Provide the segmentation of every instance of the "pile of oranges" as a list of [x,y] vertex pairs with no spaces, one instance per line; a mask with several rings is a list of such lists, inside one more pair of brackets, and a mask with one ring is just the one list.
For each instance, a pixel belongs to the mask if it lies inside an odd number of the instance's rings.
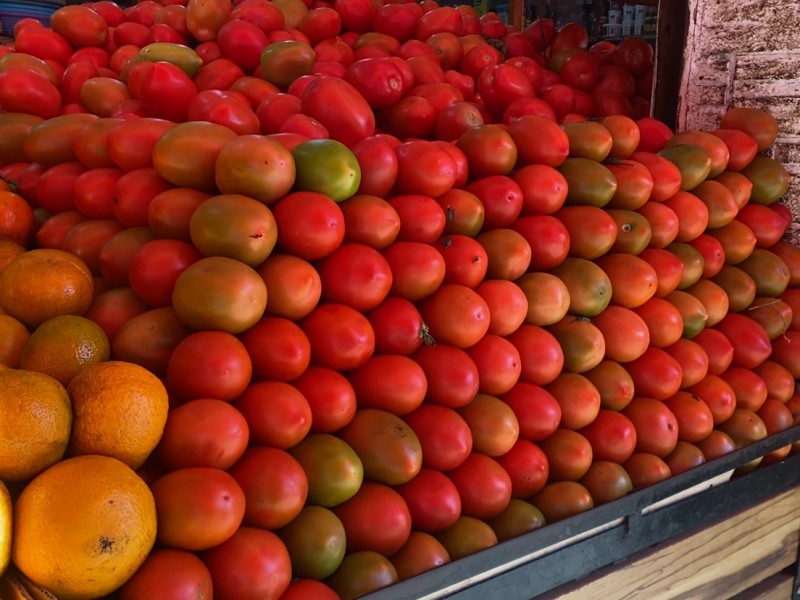
[[109,341],[104,331],[84,315],[92,302],[95,288],[90,271],[80,259],[64,251],[48,249],[27,250],[17,242],[24,242],[33,224],[13,193],[5,190],[2,202],[18,207],[4,223],[0,247],[0,433],[0,572],[5,571],[12,559],[16,569],[0,582],[0,598],[27,598],[38,589],[40,597],[50,597],[27,578],[33,579],[59,598],[95,598],[116,590],[141,566],[155,543],[156,533],[155,501],[147,484],[135,473],[159,442],[166,423],[168,407],[167,392],[161,381],[139,364],[109,360]]

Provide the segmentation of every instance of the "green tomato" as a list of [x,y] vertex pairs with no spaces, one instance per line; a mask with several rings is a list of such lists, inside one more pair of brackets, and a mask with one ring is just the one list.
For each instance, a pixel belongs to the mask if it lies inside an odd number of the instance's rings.
[[361,169],[357,159],[350,149],[340,142],[330,139],[315,139],[298,144],[292,152],[296,168],[295,190],[317,192],[325,195],[337,202],[342,202],[355,194],[360,186],[361,178]]

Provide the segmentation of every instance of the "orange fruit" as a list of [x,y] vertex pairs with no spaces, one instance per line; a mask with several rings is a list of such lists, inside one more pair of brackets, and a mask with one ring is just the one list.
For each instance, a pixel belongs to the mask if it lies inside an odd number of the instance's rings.
[[7,487],[0,480],[0,576],[5,572],[9,565],[11,556],[12,524],[12,503],[11,496]]
[[78,258],[64,251],[55,249],[35,249],[18,256],[11,261],[0,274],[0,307],[4,312],[17,318],[30,328],[36,327],[51,317],[66,314],[83,315],[89,307],[93,298],[93,284],[92,275],[87,266]]
[[0,190],[0,239],[9,240],[24,246],[31,240],[36,226],[32,208],[21,196],[9,190]]
[[139,365],[122,361],[110,361],[86,365],[71,381],[67,389],[73,406],[74,420],[69,445],[69,455],[99,454],[116,458],[133,468],[140,467],[159,442],[165,427],[168,409],[168,398],[166,390],[160,379]]
[[5,268],[13,259],[28,251],[21,245],[8,239],[0,239],[0,273],[2,273]]
[[17,368],[24,348],[30,337],[30,333],[26,327],[18,320],[8,315],[0,314],[0,364],[13,368]]
[[156,532],[155,502],[147,484],[128,466],[114,458],[94,455],[70,458],[51,467],[33,479],[21,493],[15,505],[12,554],[13,562],[26,577],[60,597],[78,600],[102,597],[121,587],[144,562],[155,542]]
[[87,318],[75,315],[60,315],[47,320],[34,330],[24,348],[19,361],[20,368],[41,372],[52,376],[66,387],[73,377],[86,365],[109,360],[110,346],[108,338],[100,326]]
[[69,397],[63,386],[49,375],[20,369],[11,369],[0,372],[0,480],[19,481],[29,479],[61,459],[65,452],[69,438],[72,416]]

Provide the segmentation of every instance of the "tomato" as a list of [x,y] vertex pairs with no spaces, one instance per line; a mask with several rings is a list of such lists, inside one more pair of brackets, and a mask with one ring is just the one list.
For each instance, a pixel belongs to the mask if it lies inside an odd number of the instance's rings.
[[149,307],[135,295],[129,287],[116,287],[95,296],[92,304],[84,315],[102,328],[112,344],[118,330],[131,319],[147,311]]
[[[174,348],[167,365],[167,387],[177,398],[188,400],[199,398],[216,398],[226,401],[230,401],[237,397],[247,388],[252,372],[252,363],[243,344],[231,334],[221,331],[200,331],[187,336]],[[193,372],[193,368],[203,367],[203,377]]]
[[498,125],[487,124],[468,129],[457,139],[456,146],[466,154],[469,164],[470,177],[475,179],[492,175],[506,175],[510,173],[517,161],[518,155],[517,147],[511,133]]
[[[526,294],[516,283],[501,279],[486,279],[475,288],[479,295],[486,301],[490,311],[490,323],[488,333],[503,336],[513,333],[528,317],[529,304]],[[563,305],[566,309],[566,301]]]
[[[363,365],[350,373],[349,378],[355,390],[360,407],[382,409],[397,415],[404,415],[418,407],[424,399],[427,389],[427,382],[422,368],[410,358],[400,355],[374,355]],[[392,381],[392,386],[386,386],[387,377]]]
[[429,533],[436,533],[450,527],[458,518],[461,512],[461,500],[455,486],[449,478],[440,471],[423,467],[416,476],[407,482],[395,488],[400,495],[404,499],[410,515],[413,529]]
[[766,150],[774,141],[778,133],[778,125],[774,118],[768,113],[760,109],[744,107],[736,107],[728,110],[723,116],[720,123],[720,128],[739,130],[751,136],[757,143],[758,151]]
[[666,457],[675,447],[678,441],[679,429],[678,422],[675,416],[664,403],[652,398],[642,397],[635,397],[622,412],[634,425],[637,435],[636,453],[650,453],[662,458]]
[[[314,579],[302,578],[293,578],[285,592],[280,596],[280,600],[337,600],[339,597],[334,590],[322,582]],[[293,570],[295,561],[292,560]]]
[[[358,551],[346,555],[336,572],[324,581],[342,598],[357,598],[398,582],[398,574],[390,560],[377,552],[371,551]],[[346,0],[337,0],[336,4],[341,4]]]
[[733,366],[740,366],[748,368],[755,368],[768,358],[772,349],[769,338],[761,325],[744,315],[736,313],[730,313],[714,328],[729,338],[734,347]]
[[496,516],[505,509],[511,498],[511,492],[512,484],[509,476],[495,459],[477,452],[473,452],[457,467],[446,474],[452,480],[459,493],[462,503],[462,515],[485,520]]
[[341,79],[321,75],[309,85],[302,97],[302,108],[304,113],[316,119],[329,130],[332,137],[350,147],[374,133],[375,126],[374,115],[367,102],[363,97],[352,85]]
[[663,402],[674,415],[678,424],[678,434],[679,440],[694,443],[699,442],[706,438],[711,432],[717,419],[715,417],[716,413],[702,397],[690,391],[680,391]]
[[444,283],[462,285],[474,289],[486,276],[488,269],[488,257],[486,251],[479,241],[468,236],[455,234],[443,237],[439,241],[438,247],[445,266],[443,277]]
[[546,385],[545,389],[557,400],[561,410],[560,426],[565,429],[578,430],[586,426],[595,420],[601,405],[601,400],[599,391],[589,379],[581,374],[564,371],[554,381]]
[[312,412],[309,403],[297,387],[280,381],[261,381],[250,384],[234,402],[235,407],[239,410],[246,420],[252,442],[260,446],[271,446],[283,449],[292,447],[305,437],[311,428]]
[[161,377],[166,375],[167,364],[173,350],[179,342],[190,334],[191,330],[180,321],[172,307],[162,307],[140,313],[127,321],[119,328],[112,341],[112,353],[116,359],[128,361],[142,366]]
[[553,215],[563,223],[569,234],[570,243],[569,250],[570,256],[592,260],[601,256],[610,250],[617,238],[618,230],[616,223],[609,213],[595,206],[563,206]]
[[352,497],[361,486],[364,472],[362,462],[351,446],[339,438],[325,433],[311,433],[298,444],[292,447],[289,452],[302,466],[308,478],[308,503],[325,507],[333,507]]
[[519,424],[513,411],[508,405],[497,398],[484,393],[478,393],[470,403],[457,410],[469,427],[471,434],[473,451],[496,457],[503,455],[516,443],[519,433]]
[[698,467],[706,462],[705,456],[699,447],[691,443],[681,440],[679,440],[675,448],[665,459],[665,461],[669,467],[673,476],[678,475],[692,468]]
[[[674,253],[664,249],[648,248],[638,255],[652,265],[656,271],[658,278],[658,284],[656,292],[654,296],[657,298],[664,298],[674,291],[680,286],[684,275],[685,265],[683,261]],[[653,304],[662,305],[656,301]]]
[[554,335],[542,327],[530,325],[523,325],[508,338],[520,353],[521,369],[520,380],[529,383],[540,385],[545,385],[555,380],[560,373],[565,363],[564,353],[558,341]]
[[226,472],[215,468],[196,467],[180,469],[165,474],[151,484],[159,521],[158,538],[159,542],[174,548],[189,550],[204,550],[225,542],[235,533],[241,523],[245,508],[245,496],[233,477]]
[[398,161],[398,172],[395,191],[401,194],[420,194],[435,197],[440,196],[452,188],[456,180],[456,163],[451,155],[441,146],[435,143],[424,140],[413,140],[399,144],[395,149]]
[[755,413],[747,409],[737,408],[733,412],[730,418],[723,423],[719,425],[719,429],[730,436],[733,440],[737,448],[741,448],[761,439],[767,437],[767,430],[764,421]]
[[361,180],[358,190],[359,194],[373,195],[381,198],[386,196],[391,190],[395,184],[398,170],[398,160],[394,149],[396,145],[391,138],[380,136],[370,136],[354,145],[352,149],[361,167]]
[[301,465],[285,451],[277,448],[263,447],[248,448],[229,472],[241,487],[246,500],[243,524],[264,529],[276,529],[289,523],[299,514],[304,505],[308,491],[308,481]]
[[694,341],[686,338],[682,338],[664,349],[677,360],[681,367],[682,373],[682,379],[681,388],[686,388],[699,382],[707,375],[709,359],[705,349]]
[[800,372],[800,365],[798,365],[798,359],[796,349],[796,343],[798,336],[796,331],[790,329],[786,334],[775,339],[773,343],[773,348],[770,360],[776,362],[796,378]]
[[297,170],[294,158],[288,149],[275,140],[266,137],[254,135],[241,135],[224,143],[219,150],[215,163],[215,171],[214,178],[216,187],[224,194],[244,194],[271,206],[284,197],[292,188],[295,183]]
[[3,90],[0,94],[0,100],[5,111],[14,112],[23,112],[46,119],[54,118],[60,113],[61,95],[57,87],[44,77],[30,70],[21,68],[10,68],[0,71],[0,82]]
[[130,260],[128,271],[126,275],[132,289],[139,297],[152,306],[167,306],[171,304],[173,291],[178,278],[188,266],[200,260],[201,256],[194,247],[182,240],[149,240],[139,248]]
[[595,367],[583,374],[595,387],[600,395],[601,409],[622,410],[634,398],[634,385],[632,377],[619,362],[604,359]]
[[308,505],[302,508],[297,517],[277,532],[284,543],[291,558],[292,570],[294,576],[322,579],[332,574],[340,564],[344,557],[346,544],[344,527],[340,519],[329,509],[319,506]]
[[771,359],[764,362],[755,369],[755,373],[763,380],[767,388],[767,397],[774,398],[786,403],[790,401],[794,393],[792,383],[793,377],[791,371],[785,366]]
[[779,214],[775,212],[772,208],[758,204],[747,204],[741,208],[736,216],[737,220],[743,223],[751,229],[756,238],[756,246],[762,248],[769,248],[778,242],[783,236],[786,230],[784,222]]
[[673,304],[662,298],[654,297],[632,310],[645,322],[649,333],[650,345],[656,348],[665,348],[677,342],[683,334],[683,320],[680,312]]
[[153,165],[160,175],[175,186],[192,188],[213,193],[216,191],[215,172],[214,166],[223,147],[237,135],[224,126],[206,122],[187,122],[174,126],[162,135],[153,148]]
[[390,557],[405,544],[410,534],[412,522],[409,510],[402,496],[392,488],[384,484],[371,482],[364,482],[358,492],[351,498],[333,509],[344,525],[348,551],[353,552],[371,550]]
[[635,490],[650,486],[665,480],[671,476],[670,468],[662,458],[654,454],[646,452],[636,452],[622,465],[630,477]]
[[473,290],[465,286],[454,284],[445,284],[439,288],[423,302],[421,309],[421,313],[430,330],[431,335],[437,342],[450,344],[460,348],[467,348],[478,342],[488,331],[490,316],[488,306],[484,300]]
[[615,175],[606,167],[598,162],[583,158],[567,158],[559,168],[559,170],[566,180],[568,187],[566,204],[590,205],[602,207],[609,203],[617,191],[618,186]]
[[569,257],[549,271],[564,282],[569,292],[570,300],[569,314],[584,317],[594,317],[604,310],[611,300],[611,283],[609,277],[597,264],[583,258]]
[[630,374],[636,387],[637,394],[658,400],[664,400],[678,391],[682,381],[682,372],[680,364],[670,354],[659,348],[651,347],[639,358],[626,364],[626,369]]
[[479,383],[479,375],[476,365],[466,352],[457,347],[442,343],[438,343],[434,345],[422,345],[411,357],[419,363],[425,373],[428,386],[427,400],[435,404],[456,408],[465,405],[470,402],[478,391]]
[[[352,420],[356,411],[356,402],[355,393],[350,383],[344,376],[337,372],[326,368],[311,366],[297,379],[292,382],[293,386],[303,394],[310,408],[312,416],[310,430],[315,433],[327,433],[339,430]],[[298,439],[304,438],[297,430]],[[303,421],[296,424],[306,424],[305,417]]]
[[[329,255],[340,246],[344,238],[344,215],[336,203],[326,196],[313,192],[295,192],[281,199],[272,209],[278,228],[278,246],[285,251],[297,257],[309,260],[315,260]],[[298,226],[302,219],[303,227]]]
[[611,253],[598,258],[597,263],[608,276],[612,287],[611,303],[633,309],[640,306],[653,297],[657,288],[657,274],[654,268],[645,260],[631,254],[621,253]]
[[[759,410],[768,397],[769,390],[765,379],[760,374],[748,369],[741,367],[731,367],[721,374],[722,379],[729,385],[734,392],[736,401],[736,406],[740,408],[747,408],[755,412]],[[762,370],[772,361],[766,361],[757,369]]]
[[[559,429],[538,444],[547,457],[549,468],[549,483],[560,481],[577,481],[586,473],[592,461],[592,447],[588,439],[578,432],[567,429]],[[544,512],[543,508],[538,505],[534,495],[533,503]],[[545,486],[542,491],[548,488]]]
[[707,462],[725,455],[736,449],[735,444],[729,435],[719,430],[714,429],[707,437],[696,444],[702,450]]
[[107,242],[123,230],[122,226],[112,219],[90,219],[74,226],[64,237],[60,248],[80,258],[94,275],[101,275],[100,266],[100,256],[102,249]]
[[461,464],[471,452],[473,445],[472,433],[466,420],[451,408],[430,404],[425,404],[405,416],[405,421],[412,429],[419,440],[422,450],[423,469],[434,469],[442,472],[451,470]]
[[404,298],[389,297],[367,314],[369,320],[375,332],[376,352],[380,354],[393,354],[409,356],[422,346],[428,336],[427,329],[417,308],[412,302]]
[[397,571],[399,580],[402,581],[450,562],[449,554],[442,544],[431,534],[421,531],[412,531],[406,543],[399,551],[392,555],[391,561]]
[[[241,527],[230,539],[218,546],[202,553],[201,558],[211,573],[214,584],[214,596],[223,599],[262,599],[277,600],[288,587],[292,576],[290,557],[286,548],[278,536],[271,532],[259,528]],[[246,570],[241,573],[237,572],[239,568]]]
[[244,416],[238,410],[222,400],[210,399],[196,399],[170,410],[163,435],[156,451],[159,463],[169,470],[193,467],[207,467],[225,470],[232,466],[243,454],[249,441],[249,428]]
[[279,317],[265,316],[241,335],[240,339],[247,349],[253,364],[253,377],[258,380],[290,381],[302,375],[310,363],[310,343],[301,329],[290,320]]
[[519,382],[508,392],[501,396],[502,400],[511,407],[517,419],[519,426],[519,438],[535,442],[544,439],[557,429],[561,421],[561,406],[556,398],[544,388],[538,385],[525,382]]
[[136,572],[120,590],[120,600],[131,600],[144,596],[159,600],[188,600],[212,593],[212,581],[210,573],[202,561],[194,554],[187,551],[165,548],[152,552]]

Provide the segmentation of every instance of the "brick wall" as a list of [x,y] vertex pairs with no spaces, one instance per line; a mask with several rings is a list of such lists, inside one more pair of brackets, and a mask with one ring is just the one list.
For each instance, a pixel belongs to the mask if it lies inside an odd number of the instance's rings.
[[678,129],[706,129],[718,127],[721,114],[730,106],[752,106],[768,110],[779,122],[781,133],[770,153],[792,173],[794,180],[785,200],[793,209],[795,217],[791,238],[800,241],[800,0],[689,0],[689,21],[678,115]]

